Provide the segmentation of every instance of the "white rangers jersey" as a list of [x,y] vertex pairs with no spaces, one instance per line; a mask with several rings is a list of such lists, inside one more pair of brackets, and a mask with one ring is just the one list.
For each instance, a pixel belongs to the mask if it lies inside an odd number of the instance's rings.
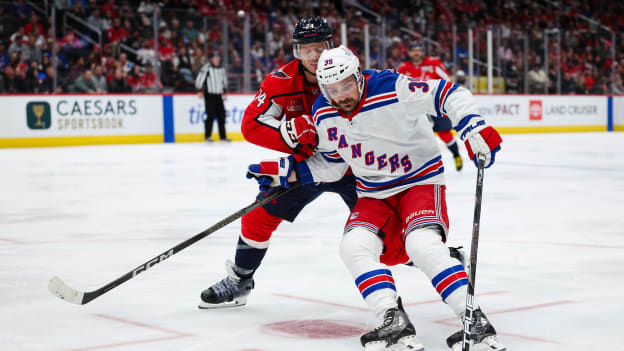
[[350,167],[356,178],[356,189],[359,197],[386,198],[417,184],[444,184],[444,169],[439,148],[428,115],[438,118],[450,118],[462,140],[473,127],[486,123],[478,112],[473,96],[469,91],[449,81],[443,80],[419,81],[390,70],[378,71],[369,70],[362,73],[367,81],[362,99],[350,117],[329,104],[323,96],[318,97],[313,107],[313,115],[319,138],[318,153],[296,166],[302,182],[331,182],[339,180]]

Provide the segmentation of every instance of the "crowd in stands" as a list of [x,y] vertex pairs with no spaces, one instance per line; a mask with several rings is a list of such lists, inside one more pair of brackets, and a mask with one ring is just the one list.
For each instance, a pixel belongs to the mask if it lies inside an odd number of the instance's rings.
[[[371,66],[377,68],[396,68],[406,59],[407,45],[411,40],[427,40],[427,55],[439,56],[453,77],[468,72],[467,28],[474,28],[480,39],[474,50],[485,61],[485,29],[492,27],[497,38],[497,53],[502,69],[494,74],[504,77],[505,90],[510,93],[557,93],[557,68],[561,67],[561,94],[624,94],[624,2],[563,0],[557,2],[520,0],[403,0],[383,1],[359,0],[362,9],[341,1],[225,0],[49,0],[47,10],[41,3],[21,0],[0,1],[0,93],[50,93],[54,92],[109,93],[172,91],[181,92],[193,91],[194,77],[213,52],[223,52],[224,41],[223,22],[227,23],[227,70],[231,79],[228,91],[240,91],[244,64],[243,45],[245,15],[249,18],[252,86],[253,92],[267,73],[292,59],[291,33],[298,18],[319,15],[325,17],[338,34],[341,22],[347,23],[349,46],[364,59],[364,25],[369,24]],[[544,33],[555,28],[561,33],[560,58],[554,37],[548,41],[548,70],[544,63]],[[381,36],[381,21],[373,12],[385,19],[385,36]],[[453,25],[456,33],[457,50],[453,56]],[[53,49],[58,60],[57,71],[52,67]],[[485,66],[477,66],[474,73],[485,75]],[[56,36],[53,32],[52,6],[55,10]],[[610,55],[613,44],[617,49],[615,63]],[[610,32],[600,28],[602,24],[615,32],[615,43]],[[524,37],[528,39],[528,55],[524,54]],[[530,69],[525,76],[525,62]],[[335,42],[339,43],[340,35],[335,35]]]

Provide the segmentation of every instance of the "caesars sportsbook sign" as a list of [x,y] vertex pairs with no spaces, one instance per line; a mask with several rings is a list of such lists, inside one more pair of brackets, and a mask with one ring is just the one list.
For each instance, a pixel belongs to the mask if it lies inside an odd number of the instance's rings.
[[55,96],[33,96],[0,97],[0,109],[5,117],[0,122],[0,137],[18,138],[23,137],[86,136],[101,135],[141,135],[162,134],[163,127],[162,96],[97,95],[61,95]]

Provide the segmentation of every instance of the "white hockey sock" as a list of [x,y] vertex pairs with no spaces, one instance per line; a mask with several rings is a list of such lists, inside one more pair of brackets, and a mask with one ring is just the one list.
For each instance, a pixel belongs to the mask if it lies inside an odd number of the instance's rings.
[[379,258],[383,249],[383,244],[380,238],[373,233],[363,228],[356,227],[343,236],[340,246],[340,256],[355,280],[356,284],[368,306],[372,309],[377,317],[382,316],[384,312],[388,309],[397,307],[396,294],[396,290],[392,276],[386,265],[379,262]]
[[405,244],[406,250],[411,260],[427,275],[442,298],[454,312],[458,316],[465,311],[465,307],[467,276],[461,264],[454,258],[450,257],[448,247],[442,242],[439,228],[435,226],[418,227],[407,234]]

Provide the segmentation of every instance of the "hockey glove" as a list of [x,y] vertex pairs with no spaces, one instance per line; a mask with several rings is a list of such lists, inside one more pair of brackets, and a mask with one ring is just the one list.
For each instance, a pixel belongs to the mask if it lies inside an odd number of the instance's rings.
[[471,129],[469,129],[468,133],[464,140],[467,151],[470,157],[478,168],[478,154],[485,156],[485,168],[491,167],[495,160],[495,154],[501,149],[500,145],[502,142],[502,138],[496,130],[490,126],[486,126],[484,121],[480,121]]
[[283,122],[280,126],[280,134],[285,143],[294,151],[294,153],[304,157],[299,157],[296,159],[304,159],[313,155],[318,143],[318,138],[315,126],[310,116],[304,115]]
[[248,171],[246,177],[250,179],[254,178],[258,183],[261,191],[268,191],[270,187],[280,186],[286,188],[290,188],[289,176],[291,182],[296,182],[297,178],[296,173],[293,172],[294,158],[292,155],[271,161],[263,161],[258,164],[252,164],[248,167]]

